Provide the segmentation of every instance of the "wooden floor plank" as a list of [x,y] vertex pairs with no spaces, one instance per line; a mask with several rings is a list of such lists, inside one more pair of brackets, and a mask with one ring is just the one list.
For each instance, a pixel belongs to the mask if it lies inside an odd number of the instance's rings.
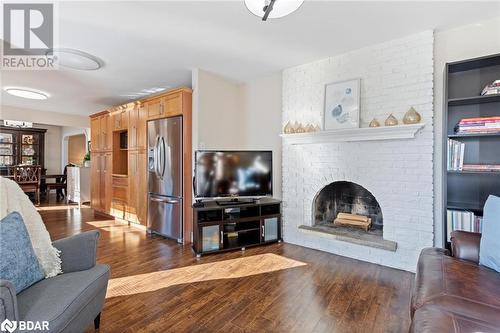
[[[98,249],[98,261],[111,265],[111,277],[115,282],[129,278],[135,288],[125,290],[129,294],[107,298],[102,315],[100,332],[326,332],[403,332],[408,330],[410,292],[414,275],[409,273],[285,243],[207,256],[197,259],[189,246],[183,246],[159,237],[151,237],[136,228],[121,224],[94,213],[92,209],[59,207],[51,199],[51,206],[41,205],[40,212],[52,238],[58,239],[85,231],[97,229],[101,232]],[[271,253],[277,257],[265,257],[278,267],[280,262],[284,263],[283,269],[267,271],[263,263],[253,261],[254,256],[267,256]],[[202,280],[191,282],[198,266],[203,268]],[[171,281],[155,280],[155,276],[168,276]],[[281,259],[305,264],[294,267]],[[231,261],[243,258],[253,266]],[[209,267],[215,267],[219,272],[211,272]],[[223,278],[226,273],[237,278]],[[179,272],[172,276],[164,272]]]

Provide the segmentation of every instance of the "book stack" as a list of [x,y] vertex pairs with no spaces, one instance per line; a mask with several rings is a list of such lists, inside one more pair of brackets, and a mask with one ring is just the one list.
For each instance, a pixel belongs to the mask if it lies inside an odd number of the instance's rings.
[[486,86],[485,87],[482,91],[481,94],[481,96],[492,95],[500,94],[500,80],[495,80],[493,83]]
[[465,148],[465,144],[455,140],[448,139],[448,164],[447,169],[450,171],[462,171],[463,167],[464,156]]
[[482,216],[476,216],[473,212],[465,210],[456,210],[449,209],[447,212],[447,238],[449,242],[451,239],[451,232],[457,230],[467,231],[472,232],[477,232],[481,233],[482,229]]
[[491,134],[500,133],[500,116],[495,116],[491,117],[487,117],[469,118],[462,119],[457,125],[455,129],[457,134]]

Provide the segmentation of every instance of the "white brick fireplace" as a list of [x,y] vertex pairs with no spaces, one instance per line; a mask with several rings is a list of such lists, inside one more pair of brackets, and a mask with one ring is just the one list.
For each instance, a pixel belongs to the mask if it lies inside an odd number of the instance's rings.
[[[366,127],[374,116],[382,123],[391,112],[400,122],[405,112],[412,106],[421,114],[425,126],[413,139],[342,142],[291,145],[287,140],[283,140],[283,160],[284,240],[288,242],[345,256],[411,271],[415,271],[417,258],[421,249],[433,245],[433,54],[433,35],[431,30],[285,70],[283,74],[283,125],[290,120],[305,123],[322,124],[325,83],[361,77],[361,127]],[[337,240],[328,235],[299,228],[313,225],[313,201],[317,193],[325,186],[335,181],[349,181],[360,185],[374,195],[380,206],[383,216],[383,239],[397,243],[397,250],[391,251]]]

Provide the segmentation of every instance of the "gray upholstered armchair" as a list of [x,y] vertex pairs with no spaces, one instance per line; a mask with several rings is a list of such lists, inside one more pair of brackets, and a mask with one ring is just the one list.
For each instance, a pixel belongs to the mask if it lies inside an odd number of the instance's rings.
[[62,266],[63,274],[40,281],[16,295],[14,286],[10,281],[0,280],[0,323],[7,319],[17,321],[49,321],[49,332],[84,332],[94,320],[95,329],[99,329],[100,314],[104,303],[109,276],[109,265],[96,264],[96,249],[99,236],[99,231],[90,231],[52,242],[54,246],[61,251]]

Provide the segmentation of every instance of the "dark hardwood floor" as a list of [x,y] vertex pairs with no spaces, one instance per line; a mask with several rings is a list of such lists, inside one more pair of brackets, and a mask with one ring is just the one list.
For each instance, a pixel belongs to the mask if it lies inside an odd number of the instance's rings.
[[208,256],[196,259],[190,248],[162,238],[146,236],[144,231],[118,223],[96,214],[89,208],[56,206],[53,198],[50,205],[42,204],[40,211],[53,240],[94,229],[101,231],[97,261],[111,265],[111,278],[104,310],[101,317],[101,332],[407,332],[409,325],[409,305],[413,274],[289,244],[277,244],[240,251]]

